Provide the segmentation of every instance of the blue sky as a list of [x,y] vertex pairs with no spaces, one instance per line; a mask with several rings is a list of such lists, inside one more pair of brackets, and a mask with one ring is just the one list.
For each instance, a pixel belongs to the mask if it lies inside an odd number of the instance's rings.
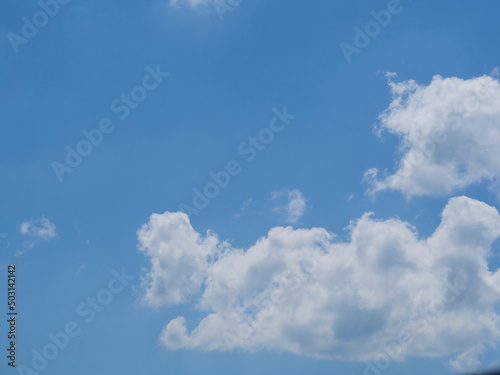
[[[73,0],[59,8],[27,43],[15,44],[11,32],[23,37],[23,16],[30,22],[41,8],[37,2],[4,4],[0,17],[1,107],[3,132],[0,142],[1,195],[0,216],[0,271],[15,263],[18,270],[18,365],[32,366],[33,348],[40,353],[49,341],[48,334],[63,331],[67,322],[76,322],[81,331],[39,374],[171,374],[214,373],[364,374],[382,351],[380,338],[403,331],[413,303],[424,310],[439,294],[443,280],[465,271],[472,286],[419,334],[387,368],[375,367],[382,374],[446,374],[498,365],[500,279],[499,230],[499,95],[498,2],[356,2],[242,1],[220,17],[211,2],[126,1],[88,2]],[[222,344],[225,331],[237,336],[241,321],[255,317],[247,306],[264,297],[278,278],[317,251],[320,242],[327,251],[283,304],[277,304],[248,338],[231,351]],[[193,206],[193,189],[202,190],[233,160],[240,169],[200,213],[187,216],[177,212],[181,204]],[[123,268],[134,277],[90,323],[76,311],[90,297],[96,297]],[[89,132],[108,119],[112,124],[76,167],[66,166],[67,147],[75,150]],[[355,46],[356,26],[362,30],[375,19],[371,13],[391,8],[398,9],[362,49]],[[248,137],[266,134],[274,117],[284,127],[250,162],[240,148],[250,147]],[[399,174],[399,167],[418,151],[419,141],[429,141],[432,149],[407,177]],[[133,94],[146,97],[122,120],[111,104]],[[346,59],[340,44],[348,43],[359,51]],[[57,177],[54,161],[72,170]],[[458,113],[460,124],[445,121],[452,113]],[[275,115],[286,111],[291,116],[288,124]],[[436,141],[433,131],[446,133],[446,141]],[[6,373],[22,373],[1,363]],[[6,286],[1,288],[2,301],[6,301]]]

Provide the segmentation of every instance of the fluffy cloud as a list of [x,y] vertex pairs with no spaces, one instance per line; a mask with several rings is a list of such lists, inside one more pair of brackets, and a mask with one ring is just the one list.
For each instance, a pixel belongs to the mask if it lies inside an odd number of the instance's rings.
[[291,190],[275,191],[271,193],[271,199],[274,205],[273,211],[280,214],[284,216],[285,220],[289,223],[296,223],[304,214],[306,210],[306,200],[300,191],[296,189]]
[[214,233],[199,234],[192,228],[187,215],[180,213],[155,214],[139,231],[140,249],[149,257],[151,268],[144,280],[146,302],[155,307],[192,300],[206,315],[193,330],[188,330],[185,318],[181,316],[168,322],[161,334],[161,342],[169,349],[176,350],[181,348],[224,351],[235,349],[251,351],[263,349],[281,351],[320,358],[367,361],[390,355],[393,360],[401,360],[408,356],[440,357],[454,353],[458,356],[450,364],[456,367],[475,364],[482,349],[493,345],[500,340],[500,317],[495,309],[500,300],[500,270],[489,270],[488,259],[493,241],[500,236],[500,215],[494,207],[466,197],[451,198],[443,211],[440,225],[429,238],[420,238],[413,226],[397,219],[376,220],[370,212],[349,224],[350,239],[344,243],[324,228],[300,229],[277,227],[247,249],[238,249],[220,241]]
[[378,177],[378,170],[374,168],[365,173],[365,179],[370,185],[369,192],[373,193],[383,190],[398,190],[409,196],[448,194],[473,184],[488,181],[493,189],[498,192],[500,172],[500,82],[489,76],[484,76],[467,80],[434,76],[430,85],[419,85],[413,80],[396,83],[390,74],[389,80],[392,96],[392,102],[386,111],[379,116],[378,134],[385,131],[399,136],[401,157],[393,173],[385,173],[383,177]]
[[138,232],[138,237],[140,244],[140,249],[145,252],[150,259],[152,268],[147,278],[143,281],[147,286],[145,301],[151,305],[156,307],[167,304],[185,303],[187,296],[192,295],[198,292],[207,275],[209,266],[220,246],[217,237],[209,233],[203,237],[192,228],[186,215],[181,213],[173,213],[163,215],[153,214],[150,218],[148,225],[144,225]]
[[45,218],[31,220],[27,222],[23,222],[20,227],[20,233],[26,236],[38,238],[44,240],[49,240],[57,236],[56,229],[55,225]]

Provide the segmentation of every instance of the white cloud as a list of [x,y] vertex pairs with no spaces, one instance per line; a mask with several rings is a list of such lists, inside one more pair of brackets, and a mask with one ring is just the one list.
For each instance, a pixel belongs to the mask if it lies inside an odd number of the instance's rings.
[[377,359],[382,354],[392,353],[392,360],[401,360],[408,356],[438,357],[458,353],[451,366],[477,366],[478,348],[492,346],[500,340],[500,316],[494,309],[500,301],[500,270],[489,270],[488,259],[493,241],[500,236],[500,216],[494,207],[466,197],[451,198],[443,211],[441,224],[429,238],[420,238],[413,226],[397,219],[377,220],[369,213],[349,224],[350,240],[345,242],[323,228],[299,229],[276,227],[248,249],[237,249],[219,241],[213,233],[201,235],[192,228],[187,215],[180,213],[155,214],[139,232],[140,249],[146,253],[152,264],[145,283],[145,301],[154,307],[191,300],[196,302],[196,308],[207,313],[196,328],[188,331],[185,318],[181,316],[168,322],[161,334],[161,342],[172,351],[183,348],[224,351],[235,349],[250,351],[265,349],[321,358],[366,361]]
[[477,370],[481,365],[480,360],[479,362],[478,356],[482,354],[485,350],[484,345],[478,345],[473,347],[467,351],[460,354],[454,359],[450,360],[449,363],[450,367],[456,371],[462,372],[471,371]]
[[306,200],[298,189],[289,190],[275,191],[271,193],[271,199],[274,205],[273,210],[275,212],[284,215],[285,219],[288,223],[296,223],[304,214],[307,208],[306,205]]
[[402,155],[393,173],[385,173],[380,179],[376,167],[365,173],[365,179],[370,185],[369,192],[373,193],[383,190],[398,190],[409,196],[449,194],[473,184],[489,180],[491,188],[499,192],[500,166],[500,84],[498,80],[489,76],[485,76],[465,80],[454,77],[450,78],[434,77],[429,85],[420,85],[412,80],[395,83],[392,76],[388,76],[393,100],[387,110],[380,115],[379,120],[378,133],[387,131],[400,137],[400,151]]
[[57,236],[56,229],[55,225],[45,218],[31,220],[27,222],[23,222],[20,227],[20,233],[25,236],[33,237],[38,238],[42,240],[49,240]]
[[142,281],[147,288],[145,301],[154,306],[160,306],[166,304],[176,304],[186,302],[187,296],[197,293],[208,273],[208,262],[216,255],[218,242],[217,237],[209,233],[204,237],[197,233],[190,225],[186,215],[179,213],[172,213],[163,215],[153,214],[148,224],[143,226],[138,232],[140,248],[151,260],[152,268],[147,278]]

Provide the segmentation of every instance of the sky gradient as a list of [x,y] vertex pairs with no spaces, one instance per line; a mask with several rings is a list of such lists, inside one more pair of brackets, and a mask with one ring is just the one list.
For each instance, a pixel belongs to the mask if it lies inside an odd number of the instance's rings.
[[[3,135],[0,139],[0,270],[6,274],[8,265],[16,263],[18,283],[18,349],[16,370],[1,362],[2,373],[35,374],[231,374],[447,374],[499,366],[500,316],[500,215],[500,102],[498,2],[337,1],[323,2],[247,0],[216,3],[201,1],[102,1],[4,3],[0,18],[0,107]],[[75,335],[41,371],[32,369],[33,349],[41,354],[53,334],[67,330]],[[410,315],[427,311],[441,298],[456,296],[414,333]],[[412,338],[392,357],[381,343],[397,341],[403,331]],[[1,304],[7,299],[6,285],[0,289]]]

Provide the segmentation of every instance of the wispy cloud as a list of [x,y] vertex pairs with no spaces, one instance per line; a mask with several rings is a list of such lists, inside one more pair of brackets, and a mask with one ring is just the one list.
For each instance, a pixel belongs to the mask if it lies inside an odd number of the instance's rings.
[[456,358],[449,360],[448,365],[449,363],[450,367],[456,371],[463,372],[467,372],[477,370],[481,366],[481,362],[479,361],[478,357],[485,352],[486,348],[480,344],[474,346],[470,349],[464,352],[459,354]]
[[239,218],[244,215],[244,214],[247,210],[253,200],[253,198],[249,198],[243,202],[241,207],[240,208],[237,213],[233,214],[233,217],[238,218]]
[[39,219],[34,219],[27,222],[23,222],[20,226],[20,232],[26,239],[23,244],[22,250],[16,250],[14,255],[19,256],[32,249],[38,241],[47,241],[57,237],[56,226],[52,223],[46,218],[43,217]]
[[20,227],[20,233],[25,236],[36,238],[43,240],[49,240],[57,236],[56,229],[55,225],[45,218],[38,219],[34,219],[27,222],[23,222]]
[[170,0],[169,5],[174,7],[185,6],[185,5],[193,7],[194,6],[201,5],[209,3],[209,1],[207,0]]
[[271,199],[274,206],[272,210],[274,212],[284,216],[285,220],[290,223],[295,223],[303,216],[306,211],[307,207],[307,202],[300,191],[296,189],[291,190],[287,190],[275,191],[271,193]]

